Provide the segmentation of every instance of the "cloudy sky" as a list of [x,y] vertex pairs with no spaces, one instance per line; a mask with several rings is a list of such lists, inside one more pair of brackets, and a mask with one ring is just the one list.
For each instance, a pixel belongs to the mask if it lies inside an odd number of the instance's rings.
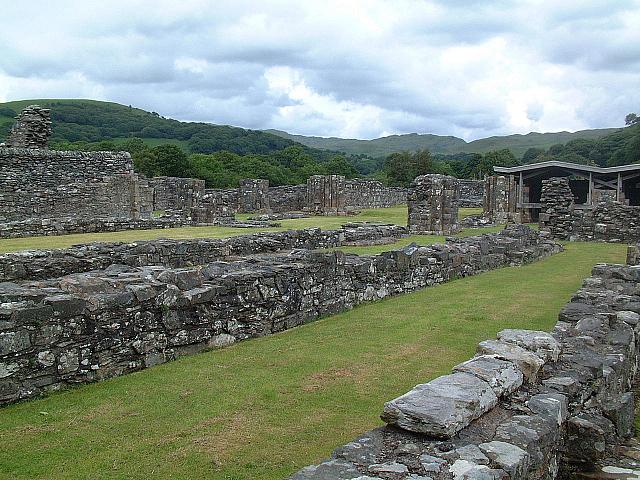
[[372,138],[390,134],[415,132],[454,135],[470,140],[491,135],[621,126],[627,112],[640,112],[640,0],[459,1],[321,1],[89,0],[67,1],[32,0],[18,2],[2,0],[3,27],[0,31],[0,101],[34,98],[87,98],[113,101],[154,111],[171,118],[235,125],[255,129],[275,128],[306,135]]

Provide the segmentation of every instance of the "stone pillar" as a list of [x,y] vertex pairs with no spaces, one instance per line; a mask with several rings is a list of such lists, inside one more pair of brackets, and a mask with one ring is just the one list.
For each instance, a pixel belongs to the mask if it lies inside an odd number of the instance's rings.
[[50,117],[50,110],[42,108],[37,105],[32,105],[27,107],[16,117],[17,122],[12,128],[6,141],[7,146],[19,148],[42,149],[47,149],[49,138],[52,133]]
[[490,219],[492,223],[502,224],[514,219],[516,215],[516,182],[514,177],[510,175],[508,176],[490,176],[485,179],[485,191],[483,201],[483,206],[484,216]]
[[574,215],[574,197],[567,178],[558,177],[554,177],[546,180],[542,180],[541,199],[541,212],[539,218],[539,227],[541,231],[549,231],[554,238],[563,239],[569,239],[573,233],[575,220]]
[[456,178],[449,176],[437,174],[430,174],[417,177],[413,182],[408,197],[408,226],[411,233],[448,235],[459,231],[457,197],[458,199],[458,182]]
[[307,191],[306,210],[312,213],[323,215],[342,215],[346,214],[345,201],[345,177],[338,175],[313,175],[307,181]]
[[264,179],[241,179],[240,183],[238,203],[238,213],[271,213],[269,193],[269,181]]

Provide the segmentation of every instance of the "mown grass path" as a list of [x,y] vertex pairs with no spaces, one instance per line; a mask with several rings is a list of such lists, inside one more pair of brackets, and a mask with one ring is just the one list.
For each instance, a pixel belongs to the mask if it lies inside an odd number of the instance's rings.
[[625,245],[570,243],[565,252],[527,266],[497,270],[370,304],[273,336],[247,341],[219,351],[210,351],[119,378],[58,393],[45,398],[0,409],[0,478],[127,479],[282,479],[300,467],[328,456],[333,448],[380,424],[378,417],[384,402],[431,378],[448,372],[451,367],[472,355],[478,341],[491,337],[501,328],[551,329],[560,309],[597,262],[624,262]]

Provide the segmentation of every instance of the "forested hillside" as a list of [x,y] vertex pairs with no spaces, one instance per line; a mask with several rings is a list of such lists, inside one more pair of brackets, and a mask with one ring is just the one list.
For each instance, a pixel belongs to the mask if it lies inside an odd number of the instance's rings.
[[241,178],[266,178],[274,185],[303,183],[313,174],[340,174],[348,177],[369,176],[391,185],[408,185],[416,175],[435,172],[452,175],[462,178],[480,178],[491,173],[494,165],[511,166],[521,163],[538,162],[554,159],[605,166],[640,162],[640,124],[632,113],[627,128],[541,134],[537,133],[487,138],[468,143],[456,137],[411,134],[386,137],[371,141],[298,136],[276,131],[267,132],[203,123],[182,122],[166,118],[156,113],[114,103],[86,100],[27,100],[0,104],[0,139],[5,137],[20,110],[31,103],[51,108],[53,127],[52,148],[66,150],[126,150],[133,155],[136,171],[149,176],[164,175],[204,178],[210,187],[235,187]]
[[105,140],[114,140],[136,137],[150,140],[150,145],[167,142],[177,144],[191,153],[209,153],[224,150],[240,154],[265,154],[282,149],[295,144],[295,142],[261,131],[205,123],[183,122],[162,117],[157,113],[109,102],[85,100],[30,100],[0,104],[0,138],[5,138],[17,114],[21,109],[30,104],[37,104],[51,109],[53,133],[52,142],[95,142]]

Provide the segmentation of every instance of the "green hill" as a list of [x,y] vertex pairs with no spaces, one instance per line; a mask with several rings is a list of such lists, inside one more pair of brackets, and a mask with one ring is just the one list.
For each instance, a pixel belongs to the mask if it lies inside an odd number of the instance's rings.
[[115,103],[89,100],[37,99],[0,103],[0,139],[4,139],[15,121],[14,117],[27,105],[37,104],[51,109],[53,135],[51,140],[53,144],[63,142],[95,142],[107,140],[120,140],[133,137],[143,138],[150,146],[166,143],[177,144],[190,153],[209,153],[224,150],[243,155],[248,154],[266,154],[292,146],[295,142],[266,132],[221,125],[192,122],[183,122],[163,117],[157,113]]
[[528,148],[536,148],[547,149],[554,144],[563,144],[575,139],[597,139],[619,130],[614,128],[604,129],[585,130],[576,132],[537,133],[533,132],[525,135],[517,134],[505,136],[495,136],[468,142],[460,138],[452,136],[441,136],[430,134],[415,134],[396,135],[370,140],[366,140],[316,137],[289,134],[278,130],[267,130],[267,132],[295,141],[314,148],[337,151],[357,155],[362,154],[374,157],[382,157],[398,151],[414,151],[426,148],[435,154],[484,153],[494,150],[510,149],[519,159]]

